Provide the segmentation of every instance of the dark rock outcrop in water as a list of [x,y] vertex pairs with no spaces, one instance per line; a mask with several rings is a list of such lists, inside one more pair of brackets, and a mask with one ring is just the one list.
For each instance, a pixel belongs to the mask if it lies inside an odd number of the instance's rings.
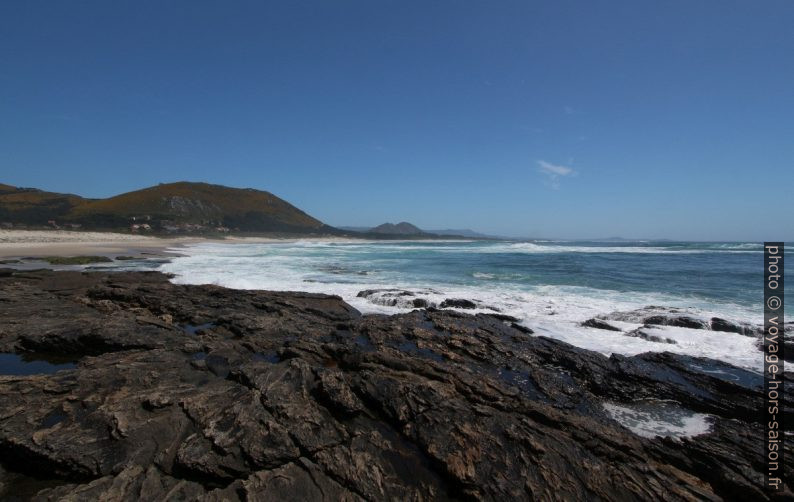
[[642,327],[625,333],[626,336],[633,337],[641,338],[648,341],[660,343],[677,344],[676,340],[668,337],[665,337],[660,334],[655,334],[652,332],[652,328],[646,327]]
[[[0,498],[11,493],[38,500],[371,500],[520,499],[603,500],[671,500],[764,499],[759,376],[719,362],[664,353],[607,357],[543,337],[528,336],[497,315],[420,310],[396,316],[363,316],[337,297],[314,294],[231,290],[213,286],[173,286],[161,273],[91,273],[38,271],[10,273],[0,278],[0,350],[40,358],[56,356],[74,361],[77,367],[51,374],[0,376]],[[710,416],[710,432],[693,438],[643,438],[613,421],[603,404],[630,405],[637,400],[672,400],[683,408]],[[787,465],[785,480],[791,486],[791,465]]]
[[582,325],[584,327],[588,327],[612,331],[621,331],[621,329],[614,326],[610,324],[603,320],[596,318],[592,318],[583,322]]
[[481,303],[473,300],[457,298],[448,298],[443,300],[438,304],[421,296],[430,294],[439,295],[439,292],[432,290],[422,290],[412,291],[394,288],[384,288],[382,289],[371,289],[359,291],[357,297],[366,299],[372,304],[377,305],[390,306],[404,308],[422,308],[461,309],[468,310],[480,308],[490,310],[494,312],[499,312],[499,309]]
[[365,298],[371,303],[376,305],[393,306],[404,308],[424,308],[435,307],[435,304],[427,299],[416,295],[435,293],[431,290],[414,292],[400,289],[388,288],[384,289],[372,289],[359,291],[356,297]]
[[755,328],[749,325],[737,323],[720,318],[714,317],[710,319],[710,326],[711,330],[716,331],[730,332],[748,336],[754,336],[763,333],[763,328]]
[[440,308],[454,308],[469,309],[473,309],[477,308],[477,304],[473,301],[465,299],[456,299],[446,299],[439,304]]
[[708,329],[708,323],[703,320],[688,316],[671,316],[659,315],[657,316],[650,316],[646,318],[644,322],[649,325],[658,325],[680,327],[694,329]]
[[748,324],[739,323],[716,317],[710,318],[703,318],[683,310],[669,307],[650,306],[626,312],[614,312],[599,319],[592,319],[585,322],[603,322],[603,319],[652,325],[672,326],[686,328],[730,332],[748,336],[757,336],[763,333],[762,328],[752,326]]

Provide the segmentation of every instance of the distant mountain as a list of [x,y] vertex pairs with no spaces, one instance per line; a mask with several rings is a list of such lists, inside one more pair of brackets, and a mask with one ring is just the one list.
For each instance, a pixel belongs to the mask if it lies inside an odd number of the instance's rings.
[[95,229],[124,229],[137,225],[136,229],[156,231],[179,232],[223,231],[312,233],[319,232],[333,233],[337,231],[285,201],[268,192],[251,189],[241,189],[203,183],[180,182],[159,185],[103,199],[85,199],[78,196],[45,192],[33,189],[22,189],[0,184],[0,222],[15,224],[45,225],[52,221],[57,225],[69,225]]
[[414,225],[406,222],[396,224],[386,223],[374,228],[357,226],[340,226],[335,228],[345,231],[365,234],[370,236],[383,235],[390,235],[394,236],[405,235],[420,236],[426,238],[432,238],[449,237],[477,239],[502,239],[502,237],[493,236],[467,229],[422,230]]
[[[461,237],[477,239],[499,239],[503,238],[485,234],[468,229],[423,230],[409,223],[403,223],[395,225],[387,223],[374,228],[357,226],[343,226],[335,227],[341,230],[360,233],[400,235],[417,235],[439,237]],[[397,228],[401,225],[405,225],[405,232],[401,232]]]
[[414,225],[407,222],[401,222],[397,224],[385,223],[380,225],[369,230],[369,232],[378,234],[401,235],[421,235],[426,233]]

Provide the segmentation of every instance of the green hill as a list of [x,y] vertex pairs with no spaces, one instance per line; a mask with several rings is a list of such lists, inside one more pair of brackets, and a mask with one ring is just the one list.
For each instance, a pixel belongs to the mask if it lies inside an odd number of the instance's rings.
[[88,200],[77,196],[26,190],[0,185],[0,221],[33,225],[45,224],[49,220],[67,224],[80,224],[83,228],[104,229],[125,229],[135,225],[151,226],[151,231],[194,232],[225,230],[248,232],[327,232],[335,230],[271,193],[252,189],[241,189],[203,183],[179,182],[159,185],[103,199]]
[[46,225],[48,221],[56,219],[63,219],[77,207],[88,201],[76,195],[47,192],[32,188],[19,188],[4,184],[0,184],[0,222],[6,222],[30,225]]

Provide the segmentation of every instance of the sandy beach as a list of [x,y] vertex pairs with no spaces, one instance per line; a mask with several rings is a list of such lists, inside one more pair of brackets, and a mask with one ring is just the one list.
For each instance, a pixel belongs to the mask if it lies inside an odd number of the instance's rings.
[[310,240],[320,242],[335,242],[350,241],[354,239],[331,237],[282,238],[256,237],[244,237],[230,236],[224,239],[211,239],[199,237],[157,237],[107,232],[88,232],[53,230],[0,230],[0,258],[91,255],[98,255],[102,256],[154,254],[162,255],[177,254],[173,249],[188,244],[203,242],[222,242],[226,243],[285,242],[301,240]]
[[144,253],[165,254],[168,248],[202,240],[195,238],[180,237],[176,238],[163,238],[104,232],[75,232],[54,230],[48,231],[2,230],[0,234],[0,258],[55,256],[93,255],[109,256],[114,255],[138,255]]

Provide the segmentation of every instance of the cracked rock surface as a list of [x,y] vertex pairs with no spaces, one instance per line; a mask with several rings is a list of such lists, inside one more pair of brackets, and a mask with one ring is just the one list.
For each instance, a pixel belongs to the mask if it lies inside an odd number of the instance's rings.
[[[13,496],[25,500],[550,500],[767,500],[771,495],[763,490],[761,391],[757,375],[716,361],[663,353],[608,357],[519,330],[501,316],[429,309],[394,316],[362,315],[339,298],[319,294],[232,290],[214,286],[173,285],[163,274],[149,272],[101,273],[35,271],[3,273],[0,282],[0,352],[21,355],[19,364],[0,375],[0,499]],[[644,437],[623,426],[604,410],[606,403],[629,407],[654,401],[669,402],[708,418],[709,432],[691,437]],[[35,359],[75,364],[59,371],[25,374],[25,365]],[[790,487],[793,473],[788,465],[783,478]],[[791,498],[788,489],[777,498]]]

